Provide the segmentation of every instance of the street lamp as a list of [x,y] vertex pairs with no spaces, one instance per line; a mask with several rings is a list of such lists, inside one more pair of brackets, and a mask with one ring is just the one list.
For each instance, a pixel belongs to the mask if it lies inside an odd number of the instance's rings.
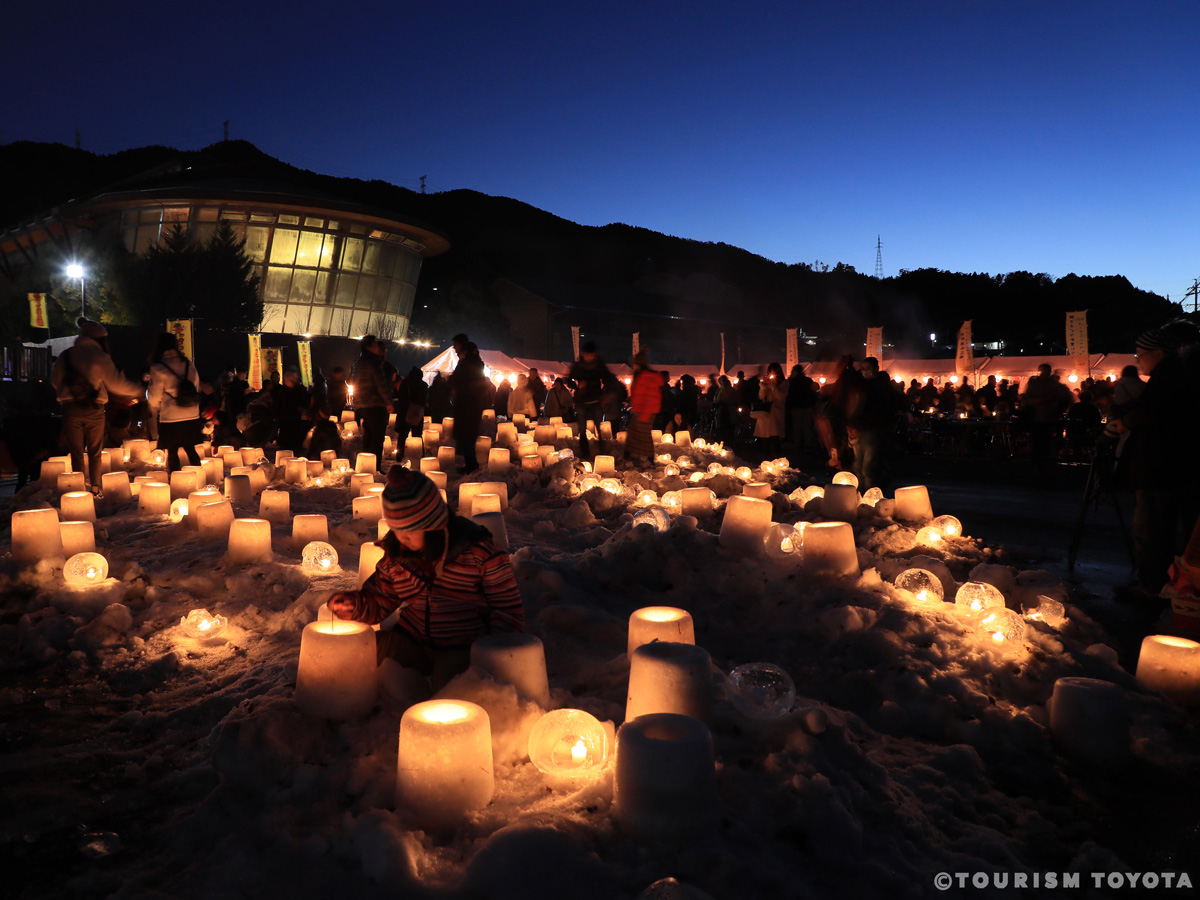
[[86,318],[85,278],[85,274],[82,265],[75,263],[67,266],[66,271],[67,276],[71,278],[79,278],[81,287],[81,316]]

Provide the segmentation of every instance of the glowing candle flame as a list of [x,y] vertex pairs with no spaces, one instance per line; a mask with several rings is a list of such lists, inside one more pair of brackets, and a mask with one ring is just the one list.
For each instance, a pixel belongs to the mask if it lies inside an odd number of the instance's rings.
[[587,748],[585,743],[581,738],[571,747],[571,752],[572,762],[579,764],[585,762],[587,755]]

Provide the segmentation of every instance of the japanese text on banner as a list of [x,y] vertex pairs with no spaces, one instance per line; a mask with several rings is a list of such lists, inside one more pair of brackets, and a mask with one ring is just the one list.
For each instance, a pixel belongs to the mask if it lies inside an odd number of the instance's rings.
[[49,328],[46,304],[46,293],[28,293],[28,298],[30,306],[30,323],[32,327],[41,328]]
[[307,341],[302,341],[297,343],[300,371],[302,382],[305,387],[311,387],[313,382],[313,373],[311,351],[311,343]]
[[865,357],[874,357],[880,364],[881,369],[883,366],[883,327],[869,327],[867,333],[866,350]]
[[260,391],[263,385],[263,372],[261,362],[261,334],[249,334],[249,363],[247,373],[247,380],[251,390]]
[[1067,353],[1072,358],[1074,367],[1086,369],[1089,365],[1087,311],[1066,312],[1066,337]]
[[166,330],[176,337],[180,352],[186,357],[194,361],[193,332],[193,319],[166,319]]
[[972,374],[974,370],[973,345],[972,341],[971,324],[972,320],[965,320],[959,330],[956,357],[956,370],[958,374]]

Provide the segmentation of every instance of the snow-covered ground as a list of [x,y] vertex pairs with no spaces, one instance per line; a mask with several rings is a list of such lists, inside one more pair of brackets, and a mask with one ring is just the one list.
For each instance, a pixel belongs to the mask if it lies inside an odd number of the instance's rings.
[[[987,888],[955,887],[941,896],[1017,896],[1002,877],[1082,873],[1070,896],[1099,896],[1093,873],[1200,873],[1195,851],[1200,772],[1196,723],[1184,710],[1142,687],[1117,664],[1103,633],[1052,575],[1011,566],[1008,552],[970,531],[934,550],[914,545],[917,528],[865,511],[854,525],[861,576],[841,577],[808,574],[799,556],[735,555],[718,541],[725,501],[743,488],[736,475],[705,476],[718,501],[712,516],[674,518],[666,531],[631,523],[639,490],[676,491],[691,482],[663,476],[663,466],[619,469],[623,490],[581,489],[583,465],[567,460],[542,473],[512,472],[506,524],[530,630],[544,641],[553,707],[577,707],[619,727],[624,717],[627,684],[626,623],[632,611],[651,604],[683,607],[693,615],[697,642],[711,654],[718,698],[711,722],[721,814],[715,835],[661,843],[637,840],[614,817],[612,764],[595,780],[575,785],[548,780],[525,756],[526,737],[543,710],[473,668],[442,693],[484,705],[493,725],[495,799],[450,833],[426,833],[393,799],[399,721],[413,695],[384,694],[370,716],[340,724],[307,717],[293,702],[301,633],[328,591],[355,586],[359,548],[376,529],[353,519],[347,484],[271,485],[290,493],[291,513],[325,513],[342,567],[331,577],[305,574],[286,525],[273,527],[274,561],[246,566],[227,563],[223,542],[202,540],[186,523],[139,516],[136,504],[99,503],[97,546],[110,562],[110,583],[81,593],[64,586],[60,558],[22,569],[6,556],[0,563],[4,810],[0,819],[8,897],[636,897],[661,879],[676,877],[645,896],[686,896],[685,885],[719,900],[748,897],[920,897],[934,894],[937,873],[987,873]],[[1055,679],[1082,675],[1114,682],[1128,693],[1133,759],[1116,771],[1056,751],[1047,706]],[[1066,603],[1066,623],[1029,622],[1025,638],[1004,650],[945,603],[917,603],[890,582],[918,558],[942,580],[949,601],[966,580],[990,582],[1018,612],[1047,594]],[[724,674],[750,662],[771,662],[790,672],[798,693],[791,711],[777,719],[748,719],[724,695]],[[820,521],[819,502],[803,508],[787,496],[812,479],[791,468],[754,477],[771,483],[774,522]],[[219,637],[186,637],[179,620],[197,607],[229,618]],[[659,452],[690,456],[696,467],[742,465],[730,455],[660,446]],[[9,511],[58,504],[54,490],[32,486],[15,497]]]

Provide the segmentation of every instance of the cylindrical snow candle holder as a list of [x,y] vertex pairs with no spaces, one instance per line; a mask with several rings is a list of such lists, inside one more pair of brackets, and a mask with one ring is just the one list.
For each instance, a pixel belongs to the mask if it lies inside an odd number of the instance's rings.
[[143,515],[169,515],[172,500],[170,485],[160,482],[144,482],[139,493],[139,513]]
[[470,811],[486,807],[494,794],[494,779],[490,720],[485,710],[476,704],[459,700],[430,700],[410,706],[402,716],[399,735],[395,800],[396,808],[410,810],[422,825],[437,829],[452,828],[461,822]]
[[511,451],[506,447],[493,447],[489,452],[487,466],[488,472],[494,474],[503,474],[508,472],[511,468]]
[[501,505],[499,496],[495,494],[484,493],[480,492],[475,494],[472,499],[470,515],[474,516],[486,513],[496,512],[497,513],[501,512]]
[[812,572],[848,576],[856,576],[860,573],[853,529],[847,522],[821,522],[808,524],[804,531],[802,557],[805,568]]
[[924,522],[934,517],[927,488],[922,485],[912,486],[897,488],[895,492],[895,505],[894,518],[910,522]]
[[324,475],[326,468],[326,463],[321,459],[308,459],[306,462],[306,475],[309,480],[317,479]]
[[90,491],[71,491],[62,495],[60,499],[60,508],[62,519],[70,521],[83,521],[96,522],[96,516],[94,498]]
[[557,427],[554,425],[537,425],[534,429],[534,441],[539,445],[551,445],[555,442],[557,435]]
[[627,641],[627,653],[631,658],[634,651],[640,646],[654,642],[665,642],[687,644],[695,644],[694,624],[691,614],[685,610],[673,607],[658,606],[641,608],[633,612],[628,620]]
[[1149,635],[1142,642],[1136,669],[1136,678],[1141,684],[1160,693],[1183,706],[1200,706],[1200,643],[1194,640],[1166,635]]
[[495,443],[512,446],[516,445],[518,439],[516,425],[510,422],[502,422],[497,424],[496,429],[496,436]]
[[730,498],[726,504],[719,537],[719,544],[735,552],[746,555],[752,555],[764,552],[764,540],[771,526],[772,506],[770,501],[738,495]]
[[171,499],[184,499],[191,493],[200,489],[203,485],[201,478],[202,473],[192,470],[182,469],[170,473],[169,479]]
[[443,445],[438,448],[436,456],[438,464],[438,469],[447,472],[455,471],[456,467],[456,447],[448,445]]
[[630,656],[630,670],[625,720],[629,721],[645,714],[667,712],[684,714],[706,722],[710,718],[714,697],[710,657],[706,650],[693,644],[656,641],[637,647]]
[[270,522],[280,524],[286,523],[291,520],[290,505],[290,495],[287,491],[275,490],[264,490],[260,496],[259,509],[259,517]]
[[132,439],[127,442],[129,454],[127,458],[136,461],[145,461],[150,453],[150,441],[145,439]]
[[56,478],[56,482],[55,486],[58,493],[77,492],[86,491],[87,485],[85,477],[83,472],[68,472],[59,474]]
[[422,438],[413,436],[406,438],[404,446],[404,457],[412,460],[419,459],[424,453],[424,443]]
[[742,494],[744,496],[756,499],[768,500],[773,491],[772,487],[769,483],[761,482],[752,482],[744,485]]
[[284,462],[285,471],[284,476],[285,483],[294,484],[303,484],[307,482],[308,476],[307,459],[303,457],[288,457]]
[[677,430],[674,434],[674,440],[676,445],[681,448],[691,447],[692,443],[690,432],[686,430]]
[[1055,682],[1050,703],[1050,730],[1055,743],[1064,753],[1097,765],[1108,766],[1121,764],[1129,758],[1131,748],[1129,714],[1126,693],[1117,685],[1103,680],[1081,677],[1062,677]]
[[435,487],[443,491],[446,489],[448,480],[446,472],[441,470],[433,470],[424,473],[433,483]]
[[352,519],[361,520],[370,525],[375,525],[383,515],[382,499],[379,494],[369,494],[361,496],[354,497],[352,503]]
[[329,542],[327,516],[323,514],[304,514],[295,516],[292,520],[292,541],[295,546],[301,548],[312,541]]
[[232,474],[226,477],[224,484],[225,497],[233,503],[240,505],[248,505],[253,503],[254,493],[249,474]]
[[711,735],[703,722],[685,715],[661,713],[643,716],[623,724],[617,733],[617,754],[614,784],[614,814],[619,825],[639,840],[657,842],[672,842],[706,836],[716,830],[719,813],[717,782]]
[[377,472],[377,456],[373,453],[361,452],[356,455],[355,462],[355,469],[356,473],[369,473],[373,475]]
[[324,468],[330,468],[336,458],[336,451],[332,449],[328,449],[320,451],[319,460]]
[[60,459],[50,459],[42,462],[40,468],[40,483],[48,487],[56,487],[58,476],[68,473],[70,466],[69,462],[65,462]]
[[277,467],[284,466],[287,460],[294,457],[294,453],[292,450],[276,449],[274,464]]
[[198,507],[192,507],[189,500],[189,518],[202,538],[218,540],[226,540],[235,517],[232,505],[229,501],[223,499],[201,503]]
[[219,457],[206,457],[200,461],[204,474],[204,481],[209,484],[221,485],[224,475],[224,465],[223,460]]
[[241,453],[235,450],[222,453],[223,466],[228,470],[245,466]]
[[44,557],[61,557],[63,553],[59,515],[58,511],[50,508],[15,511],[11,518],[12,552],[13,559],[22,565],[35,563]]
[[378,563],[386,555],[382,547],[375,543],[364,543],[360,547],[357,581],[357,588],[361,589],[366,580],[375,572]]
[[426,426],[422,434],[423,448],[423,454],[434,452],[440,442],[441,434],[441,430],[439,426]]
[[470,649],[470,664],[482,668],[499,681],[513,685],[521,695],[535,702],[545,710],[551,705],[543,641],[534,635],[523,633],[495,633],[475,639]]
[[261,447],[243,447],[239,450],[242,460],[243,466],[251,466],[258,462],[259,459],[265,458]]
[[66,559],[80,553],[96,551],[94,525],[91,521],[82,521],[61,521],[60,526],[60,535],[62,543],[62,554]]
[[271,522],[262,518],[239,518],[230,524],[227,555],[230,562],[237,564],[246,564],[261,561],[269,561],[272,555],[271,544]]
[[821,513],[824,518],[844,522],[852,522],[856,520],[859,502],[857,488],[853,485],[842,483],[829,484],[825,489],[821,509]]
[[[419,471],[422,473],[441,470],[441,464],[438,456],[427,456],[421,458],[419,462]],[[439,448],[439,455],[441,450],[447,448]]]
[[377,697],[376,648],[375,632],[370,626],[360,622],[333,619],[308,623],[302,632],[299,662],[296,678],[295,700],[298,707],[307,714],[334,720],[348,720],[366,715],[374,705]]
[[107,471],[121,471],[125,470],[125,452],[123,448],[116,447],[114,448],[107,448],[102,452],[107,455],[108,463],[108,467]]
[[[682,514],[701,518],[713,515],[713,494],[709,488],[697,486],[682,489],[680,493]],[[768,504],[767,515],[768,526],[770,519],[770,508]]]
[[594,457],[593,466],[593,473],[598,475],[613,474],[615,471],[615,458],[611,455],[600,454]]
[[506,522],[501,512],[487,512],[471,517],[472,521],[487,528],[492,534],[494,541],[499,548],[507,552],[509,547]]
[[221,491],[216,489],[203,488],[189,494],[187,498],[188,518],[188,524],[194,529],[198,527],[195,515],[200,506],[214,502],[223,501],[223,495]]
[[363,486],[375,484],[374,477],[371,473],[356,473],[351,475],[349,484],[350,496],[353,498],[361,497]]

